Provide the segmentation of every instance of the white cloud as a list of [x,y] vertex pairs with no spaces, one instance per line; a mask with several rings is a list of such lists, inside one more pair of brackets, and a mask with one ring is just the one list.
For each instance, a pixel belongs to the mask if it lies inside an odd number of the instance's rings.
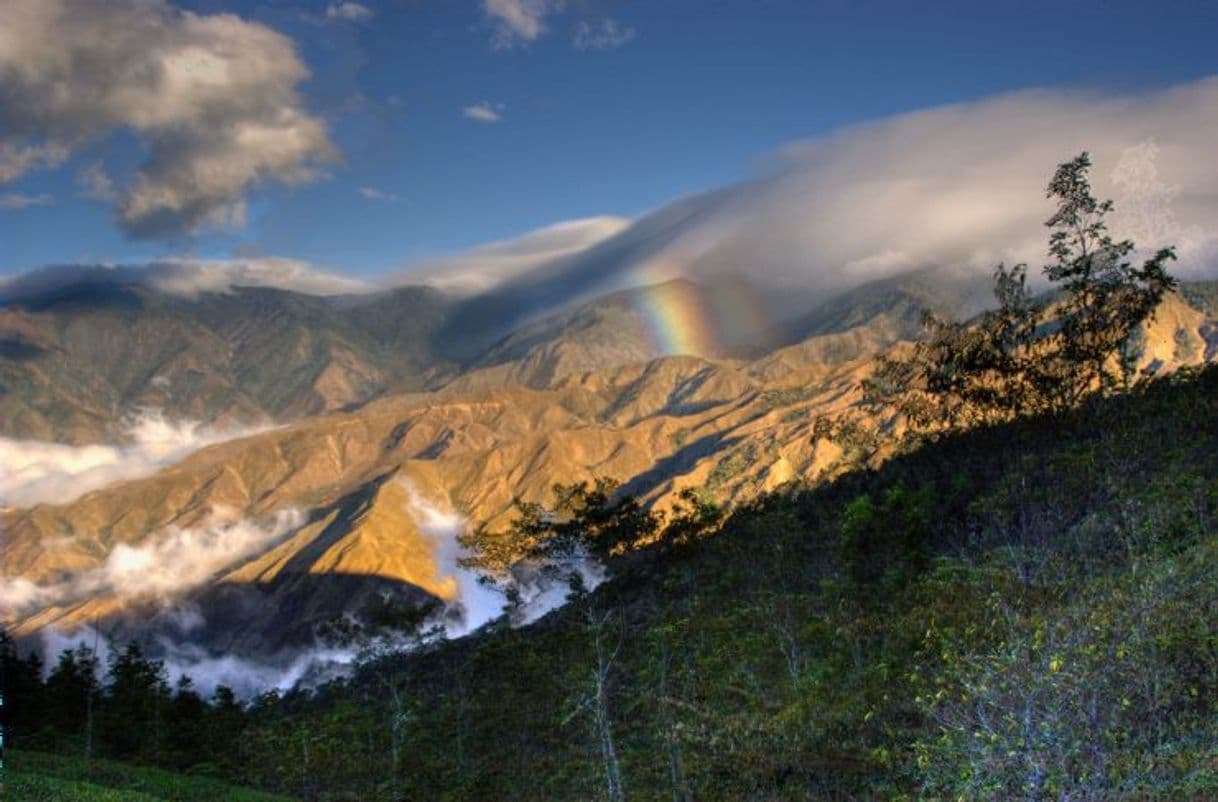
[[0,303],[16,303],[35,298],[49,291],[82,281],[107,282],[145,286],[170,294],[191,298],[203,293],[227,293],[238,287],[268,287],[321,296],[368,292],[375,288],[367,283],[331,273],[307,262],[279,257],[217,259],[213,260],[172,257],[146,265],[71,265],[50,267],[5,280],[0,278]]
[[[116,544],[98,565],[40,585],[19,577],[0,578],[0,608],[8,617],[23,618],[52,605],[66,605],[96,597],[111,597],[123,602],[157,602],[157,609],[140,623],[152,637],[149,655],[164,662],[171,684],[184,674],[192,677],[198,690],[209,696],[219,684],[233,688],[240,697],[249,698],[268,689],[288,690],[300,684],[306,688],[349,673],[361,655],[411,650],[420,644],[411,636],[386,636],[343,647],[316,645],[259,655],[216,654],[193,642],[192,631],[206,625],[203,613],[183,596],[287,538],[303,524],[306,516],[296,510],[283,510],[260,522],[233,519],[231,511],[215,510],[212,521],[196,527],[169,527],[138,544]],[[439,579],[451,579],[457,587],[457,598],[440,620],[449,638],[466,636],[504,613],[505,595],[479,580],[479,575],[458,565],[462,554],[456,537],[467,527],[467,521],[448,507],[428,501],[409,480],[403,480],[408,496],[408,511],[423,535],[433,541]],[[501,579],[516,586],[523,603],[512,624],[524,625],[567,603],[566,572],[542,572],[527,566]],[[107,637],[85,625],[69,632],[49,627],[40,631],[45,664],[53,665],[61,651],[81,645],[97,650],[103,666],[115,646]],[[605,579],[604,569],[593,560],[576,556],[564,568],[581,573],[586,586],[592,589]]]
[[50,606],[62,606],[90,598],[113,597],[125,602],[158,600],[167,603],[184,593],[205,583],[223,571],[280,541],[304,522],[304,515],[296,510],[279,511],[267,521],[258,523],[245,520],[232,520],[230,511],[216,510],[213,522],[195,527],[170,527],[136,544],[117,543],[100,564],[49,583],[37,584],[20,577],[0,578],[0,606],[8,615],[20,617]]
[[[208,698],[221,685],[228,686],[239,699],[251,699],[268,690],[288,691],[295,687],[313,688],[331,680],[348,675],[363,655],[360,648],[338,648],[316,645],[300,649],[287,649],[278,653],[244,657],[228,652],[215,654],[190,641],[188,632],[181,632],[187,638],[178,640],[159,634],[146,644],[148,657],[163,662],[170,686],[174,687],[181,676],[190,676],[197,692]],[[62,651],[83,647],[96,650],[99,659],[99,680],[109,662],[109,657],[117,648],[111,639],[89,626],[83,626],[69,632],[55,628],[45,628],[40,632],[41,648],[45,671],[49,673]],[[397,642],[378,640],[366,647],[384,652],[410,649],[414,644],[403,639]],[[165,616],[198,614],[191,609],[169,608],[162,612]]]
[[402,276],[401,281],[421,281],[440,288],[465,293],[477,292],[563,259],[572,257],[625,229],[630,224],[626,219],[606,216],[563,222],[545,227],[516,238],[494,242],[445,258],[412,265],[407,273]]
[[371,9],[361,3],[348,1],[346,2],[335,2],[328,5],[325,15],[328,19],[336,19],[354,22],[366,21],[375,14]]
[[[58,143],[50,142],[39,144],[19,144],[7,141],[0,135],[0,183],[6,183],[19,177],[32,170],[43,168],[55,168],[62,164],[70,154],[69,148]],[[4,109],[0,107],[0,122],[2,122]],[[0,37],[4,33],[0,29]]]
[[594,24],[584,21],[577,22],[573,43],[578,50],[605,50],[617,48],[631,41],[635,35],[634,28],[619,24],[616,20],[609,18]]
[[428,501],[409,480],[402,479],[402,483],[408,495],[408,512],[421,533],[432,541],[438,572],[437,580],[452,580],[457,589],[459,609],[453,611],[456,619],[445,622],[449,637],[458,637],[473,631],[502,614],[505,600],[502,595],[479,581],[477,573],[461,567],[458,562],[462,555],[457,539],[467,526],[467,520],[449,508],[444,508]]
[[[505,594],[488,586],[477,572],[461,567],[459,561],[467,555],[462,552],[457,539],[469,523],[451,508],[428,501],[408,479],[402,479],[408,495],[408,512],[421,532],[432,540],[439,573],[438,579],[452,579],[458,590],[458,609],[449,611],[457,616],[444,622],[447,636],[462,637],[504,614]],[[536,565],[517,565],[507,576],[495,578],[516,588],[521,601],[512,623],[517,626],[530,623],[566,603],[569,590],[568,576],[577,571],[590,591],[607,577],[604,568],[593,558],[577,553],[555,570],[542,570]]]
[[0,209],[11,210],[18,210],[32,207],[47,206],[54,204],[54,197],[45,193],[34,195],[29,195],[17,193],[0,194]]
[[77,182],[84,197],[100,201],[111,202],[117,198],[117,193],[112,179],[101,162],[95,162],[82,168],[77,175]]
[[502,118],[501,112],[505,107],[503,103],[493,104],[487,101],[484,101],[479,103],[465,107],[462,111],[463,116],[468,119],[481,123],[489,124],[499,122]]
[[368,186],[359,187],[359,194],[367,200],[374,201],[395,203],[400,199],[396,194]]
[[94,490],[116,482],[148,476],[206,446],[252,434],[259,429],[220,430],[192,422],[171,422],[156,410],[145,410],[131,422],[128,433],[132,442],[127,445],[92,445],[80,447],[41,441],[0,438],[0,462],[5,468],[0,474],[0,507],[26,507],[45,502],[67,503]]
[[562,10],[565,5],[565,0],[483,0],[483,8],[486,15],[492,20],[494,27],[491,45],[497,49],[508,49],[529,44],[539,38],[547,29],[546,21],[548,17]]
[[244,219],[244,194],[265,180],[296,184],[319,177],[318,165],[335,157],[323,120],[307,113],[296,88],[309,75],[291,40],[270,28],[230,14],[200,14],[178,10],[164,0],[4,0],[0,30],[0,183],[32,171],[56,167],[84,143],[122,129],[136,133],[149,155],[120,193],[116,206],[119,223],[131,235],[152,237],[194,232],[206,226],[238,224]]
[[369,291],[370,285],[364,282],[327,272],[307,262],[279,257],[259,257],[261,258],[208,260],[190,259],[167,259],[151,267],[148,272],[148,284],[164,292],[189,297],[204,292],[225,293],[242,286],[272,287],[313,295],[334,295]]
[[1218,263],[1218,160],[1212,158],[1213,132],[1218,130],[1218,77],[1166,90],[1129,95],[1063,91],[1024,91],[975,102],[928,109],[844,129],[823,138],[787,146],[754,180],[677,201],[639,218],[610,241],[575,256],[549,278],[551,286],[520,285],[521,299],[596,292],[683,276],[698,279],[738,272],[763,283],[798,289],[820,297],[909,270],[940,266],[987,276],[997,262],[1029,262],[1035,275],[1047,259],[1045,222],[1053,209],[1044,189],[1056,165],[1087,149],[1093,155],[1093,185],[1098,196],[1114,198],[1117,208],[1110,222],[1114,235],[1131,237],[1146,248],[1175,243],[1182,257],[1172,270],[1182,277],[1213,276]]

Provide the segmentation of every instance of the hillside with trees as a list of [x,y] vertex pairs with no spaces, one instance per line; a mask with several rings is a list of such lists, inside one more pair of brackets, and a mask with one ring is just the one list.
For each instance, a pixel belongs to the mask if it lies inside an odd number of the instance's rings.
[[[1215,710],[1218,693],[1218,539],[1214,521],[1218,503],[1218,369],[1163,380],[1070,412],[961,433],[816,489],[772,496],[734,512],[714,535],[625,555],[613,567],[615,578],[532,626],[512,629],[506,620],[473,637],[448,642],[422,632],[416,653],[371,656],[352,679],[309,692],[265,696],[246,709],[219,698],[206,707],[191,692],[125,678],[138,653],[123,652],[95,699],[95,754],[181,767],[203,763],[230,779],[303,798],[556,799],[597,797],[648,799],[958,798],[1195,799],[1218,793]],[[14,747],[82,753],[86,719],[78,656],[63,658],[46,683],[14,694]],[[609,765],[621,790],[606,792]]]

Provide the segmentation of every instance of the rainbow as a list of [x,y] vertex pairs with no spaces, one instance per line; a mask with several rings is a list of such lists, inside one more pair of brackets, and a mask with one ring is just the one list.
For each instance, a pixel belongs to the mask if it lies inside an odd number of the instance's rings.
[[662,284],[648,286],[643,290],[641,306],[646,318],[649,336],[659,352],[665,355],[686,355],[707,356],[718,352],[721,346],[714,323],[698,287],[684,282],[670,281]]
[[684,279],[679,264],[669,259],[659,259],[648,263],[636,273],[642,287],[639,306],[645,318],[650,339],[658,351],[666,356],[677,355],[712,356],[720,355],[728,345],[750,340],[766,330],[768,316],[755,292],[745,282],[719,281],[707,288]]

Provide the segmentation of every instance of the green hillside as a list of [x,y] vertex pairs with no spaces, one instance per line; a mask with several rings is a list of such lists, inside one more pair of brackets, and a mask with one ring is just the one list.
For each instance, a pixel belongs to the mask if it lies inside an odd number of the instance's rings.
[[176,774],[157,769],[103,760],[90,761],[36,752],[9,753],[7,774],[3,779],[4,798],[32,802],[213,802],[287,802],[290,798],[234,786],[210,777]]
[[[735,511],[717,532],[679,546],[676,535],[698,530],[685,521],[652,547],[612,559],[609,581],[532,626],[512,629],[503,621],[470,638],[429,642],[418,652],[368,659],[353,678],[312,693],[267,694],[243,711],[231,703],[205,705],[187,689],[171,696],[135,650],[125,652],[95,704],[97,754],[200,771],[209,764],[229,782],[312,799],[612,799],[606,777],[616,764],[624,798],[639,800],[968,799],[1203,799],[1218,795],[1218,370],[1210,367],[1142,385],[1130,394],[1093,399],[1078,410],[948,436],[827,484],[772,494]],[[46,687],[29,687],[9,701],[27,724],[12,733],[16,745],[80,753],[85,693],[72,671],[59,666]],[[39,770],[59,780],[158,793],[153,787]]]
[[316,694],[263,699],[249,716],[239,780],[271,789],[313,788],[319,798],[345,793],[368,799],[580,799],[606,796],[606,743],[613,743],[627,799],[698,800],[852,798],[1200,799],[1218,794],[1218,426],[1218,370],[1207,368],[1052,419],[1039,419],[958,435],[818,488],[771,496],[734,514],[715,536],[681,548],[659,548],[620,560],[613,580],[531,628],[504,629],[367,664],[354,679]]

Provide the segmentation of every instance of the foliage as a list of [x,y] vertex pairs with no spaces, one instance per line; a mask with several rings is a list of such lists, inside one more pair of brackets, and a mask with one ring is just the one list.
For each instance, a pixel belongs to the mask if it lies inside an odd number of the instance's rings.
[[459,536],[459,542],[468,555],[462,560],[463,566],[500,576],[521,563],[534,563],[552,571],[568,567],[572,561],[590,556],[602,560],[619,556],[658,540],[683,543],[712,532],[722,519],[722,509],[692,488],[680,492],[670,518],[659,512],[648,509],[631,495],[622,493],[616,481],[601,476],[591,483],[555,484],[552,489],[555,501],[551,507],[518,499],[514,502],[516,516],[506,531],[492,532],[483,527]]
[[175,774],[159,769],[103,760],[87,760],[39,752],[16,751],[10,753],[5,788],[12,796],[7,798],[44,802],[155,802],[159,800],[173,800],[177,802],[213,802],[220,799],[229,802],[288,802],[286,797],[232,785],[210,777]]
[[1105,216],[1115,208],[1111,200],[1099,201],[1093,196],[1087,177],[1091,164],[1087,152],[1060,166],[1049,185],[1049,196],[1058,199],[1058,209],[1046,223],[1052,230],[1049,252],[1058,261],[1045,267],[1045,275],[1063,291],[1065,296],[1057,315],[1059,322],[1060,358],[1072,367],[1063,373],[1067,383],[1062,390],[1065,403],[1074,403],[1095,387],[1105,390],[1116,386],[1118,379],[1128,379],[1128,360],[1118,359],[1119,376],[1107,365],[1111,356],[1122,349],[1136,326],[1151,315],[1165,293],[1176,287],[1176,281],[1166,271],[1166,263],[1176,258],[1173,247],[1162,248],[1136,268],[1128,260],[1136,246],[1131,240],[1114,241],[1107,231]]
[[877,504],[868,494],[862,494],[847,504],[843,511],[839,551],[844,575],[858,585],[883,581],[902,585],[908,576],[919,574],[927,562],[933,511],[933,497],[928,487],[913,492],[900,483],[887,489]]
[[1150,319],[1165,294],[1177,286],[1165,267],[1175,258],[1174,248],[1163,248],[1136,267],[1129,261],[1137,246],[1130,240],[1115,241],[1108,232],[1105,219],[1114,203],[1094,198],[1087,178],[1091,163],[1087,152],[1058,167],[1046,191],[1058,207],[1045,224],[1051,229],[1048,251],[1053,260],[1043,271],[1055,295],[1037,299],[1027,289],[1027,265],[999,266],[994,271],[996,308],[969,322],[953,322],[928,314],[925,319],[927,336],[907,358],[884,357],[866,386],[871,405],[896,407],[916,431],[931,431],[998,422],[1071,408],[1092,393],[1125,389],[1132,383],[1138,326]]

